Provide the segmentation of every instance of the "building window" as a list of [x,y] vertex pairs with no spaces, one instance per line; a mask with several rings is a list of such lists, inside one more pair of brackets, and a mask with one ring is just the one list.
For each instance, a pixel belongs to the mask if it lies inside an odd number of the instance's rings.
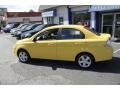
[[23,22],[25,23],[29,23],[30,22],[30,18],[23,18]]
[[63,24],[63,20],[64,21],[63,17],[59,17],[59,24]]
[[54,17],[47,17],[47,24],[54,24]]
[[72,23],[75,24],[80,24],[85,25],[86,23],[89,27],[90,23],[90,13],[86,12],[72,12]]

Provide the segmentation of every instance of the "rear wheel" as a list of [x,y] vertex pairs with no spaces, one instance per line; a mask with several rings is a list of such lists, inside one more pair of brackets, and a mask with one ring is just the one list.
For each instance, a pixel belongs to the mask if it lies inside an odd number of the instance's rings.
[[29,62],[31,58],[30,57],[30,56],[27,51],[23,50],[19,50],[18,55],[19,61],[25,63]]
[[93,66],[95,58],[94,60],[94,58],[91,54],[85,53],[81,54],[79,54],[76,59],[77,64],[82,68],[91,68],[89,67]]

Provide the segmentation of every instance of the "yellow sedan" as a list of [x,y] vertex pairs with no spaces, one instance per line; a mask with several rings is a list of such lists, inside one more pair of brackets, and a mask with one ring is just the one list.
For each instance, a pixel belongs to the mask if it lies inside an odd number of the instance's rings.
[[110,45],[110,36],[109,34],[105,34],[99,33],[101,34],[96,33],[91,30],[88,29],[83,26],[79,25],[55,25],[57,26],[52,26],[44,29],[39,32],[31,37],[29,38],[17,41],[17,42],[14,48],[14,52],[16,56],[18,56],[20,62],[24,62],[25,63],[30,61],[31,59],[36,58],[53,60],[57,60],[72,61],[77,62],[77,63],[80,67],[85,68],[91,67],[94,63],[95,62],[110,60],[112,59],[113,50],[111,46]]

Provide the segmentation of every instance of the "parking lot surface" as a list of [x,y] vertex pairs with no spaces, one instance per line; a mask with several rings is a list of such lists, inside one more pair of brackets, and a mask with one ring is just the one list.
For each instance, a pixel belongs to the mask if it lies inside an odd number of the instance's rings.
[[76,64],[72,62],[56,61],[39,60],[35,60],[31,63],[27,64],[21,63],[18,61],[18,59],[13,53],[12,49],[16,41],[16,39],[9,34],[2,33],[1,35],[0,33],[0,84],[2,85],[21,84],[19,85],[32,84],[38,84],[42,85],[47,84],[53,84],[72,85],[84,85],[82,84],[89,85],[98,84],[102,85],[107,84],[118,84],[120,85],[120,44],[119,42],[113,42],[112,45],[114,49],[113,60],[109,62],[105,62],[97,63],[98,64],[94,67],[90,69],[86,70],[80,69]]

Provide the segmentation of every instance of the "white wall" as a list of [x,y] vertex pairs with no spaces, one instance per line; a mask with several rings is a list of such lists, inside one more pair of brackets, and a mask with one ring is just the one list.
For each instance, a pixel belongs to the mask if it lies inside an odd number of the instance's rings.
[[[57,12],[56,10],[57,13],[55,17],[54,15],[54,22],[55,24],[59,24],[59,17],[63,17],[64,21],[63,24],[69,24],[68,15],[68,10],[67,6],[63,5],[56,7]],[[47,20],[46,17],[43,17],[43,23],[46,24],[47,24]],[[51,11],[52,11],[52,10],[51,9]]]
[[4,20],[3,19],[3,16],[0,16],[0,21]]
[[23,22],[23,19],[25,18],[29,18],[30,20],[30,22],[41,22],[42,21],[42,17],[16,17],[14,18],[7,18],[6,22],[7,20],[7,23],[14,22]]
[[85,11],[89,10],[90,6],[91,5],[69,5],[69,6],[71,9],[71,11]]
[[43,23],[46,24],[47,24],[47,18],[45,16],[43,19]]
[[64,18],[64,22],[62,23],[67,24],[69,24],[69,22],[68,18],[69,20],[68,15],[68,10],[67,6],[59,6],[57,9],[57,15],[54,19],[54,22],[58,24],[59,24],[59,17],[63,17]]
[[96,17],[95,19],[96,15],[95,17],[95,12],[91,12],[91,17],[90,24],[90,28],[92,28],[96,29]]

